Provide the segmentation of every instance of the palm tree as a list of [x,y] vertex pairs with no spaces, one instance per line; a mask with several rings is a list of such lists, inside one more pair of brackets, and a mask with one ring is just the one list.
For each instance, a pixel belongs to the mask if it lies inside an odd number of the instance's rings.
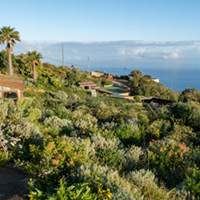
[[27,55],[28,57],[27,56],[27,61],[32,63],[33,77],[33,78],[36,82],[37,80],[36,65],[36,64],[40,64],[42,62],[39,60],[43,58],[41,53],[39,53],[36,51],[28,51]]
[[0,29],[0,44],[2,44],[6,42],[7,42],[6,51],[7,49],[8,57],[9,73],[12,77],[13,73],[12,62],[11,56],[11,52],[13,51],[13,48],[12,48],[16,43],[16,41],[21,41],[20,39],[19,32],[14,30],[16,29],[14,28],[8,27],[4,26],[4,27]]

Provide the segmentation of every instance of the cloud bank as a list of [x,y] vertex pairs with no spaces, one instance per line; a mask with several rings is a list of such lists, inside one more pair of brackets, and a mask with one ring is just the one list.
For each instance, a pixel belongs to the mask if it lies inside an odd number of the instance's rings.
[[[182,63],[197,60],[197,62],[200,57],[200,41],[176,41],[156,42],[134,41],[122,41],[100,42],[89,42],[76,41],[72,42],[64,42],[64,49],[65,61],[67,65],[74,64],[87,65],[87,57],[90,56],[91,64],[99,66],[99,65],[110,66],[121,66],[135,64],[133,65],[148,63],[156,65],[164,65],[167,63]],[[42,53],[44,60],[53,63],[57,65],[61,65],[62,61],[62,43],[58,42],[50,42],[28,41],[24,41],[17,44],[14,48],[14,54],[26,53],[28,51],[36,50]],[[0,49],[6,48],[1,45]]]

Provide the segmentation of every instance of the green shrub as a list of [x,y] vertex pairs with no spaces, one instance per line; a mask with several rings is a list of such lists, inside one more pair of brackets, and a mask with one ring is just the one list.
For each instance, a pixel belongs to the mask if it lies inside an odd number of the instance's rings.
[[25,85],[30,87],[34,87],[35,83],[35,80],[31,78],[27,78],[25,81]]
[[17,110],[22,113],[27,109],[32,107],[33,101],[36,99],[32,98],[28,98],[30,99],[21,99],[21,100],[17,102]]
[[67,101],[68,95],[63,91],[59,90],[59,91],[55,93],[55,98],[56,98],[64,102],[65,101]]
[[37,177],[37,183],[40,189],[45,190],[48,188],[53,189],[56,185],[59,178],[71,172],[75,168],[85,162],[85,150],[84,146],[74,143],[69,140],[62,138],[57,137],[53,139],[52,138],[44,139],[42,144],[29,144],[28,149],[29,147],[29,157],[26,161],[23,156],[23,158],[19,158],[15,161],[15,165],[22,168],[25,172],[33,174]]
[[55,116],[51,116],[51,117],[46,118],[43,123],[44,123],[44,125],[48,127],[52,127],[59,130],[60,129],[64,128],[65,127],[72,127],[72,121],[70,120],[65,119],[61,119]]
[[165,200],[169,199],[173,199],[171,194],[164,188],[159,187],[156,182],[157,182],[155,176],[151,171],[143,169],[140,169],[142,170],[132,172],[127,175],[127,179],[132,182],[132,183],[138,187],[139,192],[143,194],[147,199],[152,199],[157,200],[161,199]]
[[181,103],[180,102],[175,104],[171,107],[171,113],[175,119],[181,119],[184,125],[192,127],[195,130],[200,130],[200,107],[191,103],[185,103],[187,104]]
[[192,128],[188,126],[182,125],[178,125],[180,124],[175,123],[173,127],[173,129],[169,134],[167,137],[168,138],[176,141],[180,143],[185,142],[187,144],[191,144],[191,142],[199,143],[198,142],[199,140],[197,139],[196,134],[197,133],[194,133]]
[[8,162],[8,160],[4,152],[0,150],[0,167],[5,166]]
[[58,117],[62,119],[66,119],[70,118],[71,114],[71,113],[67,108],[66,110],[65,106],[61,106],[63,105],[59,106],[58,105],[55,109],[54,108],[52,112]]
[[41,119],[41,110],[37,109],[29,109],[26,114],[28,120],[32,122],[38,120],[40,117]]
[[149,137],[152,139],[158,139],[162,138],[168,134],[168,133],[171,129],[171,125],[169,121],[165,120],[159,120],[161,119],[157,120],[150,124],[150,126],[148,126],[147,130],[148,134],[148,138]]
[[4,119],[8,114],[8,103],[1,99],[0,100],[0,118]]
[[117,168],[115,167],[121,167],[119,166],[123,163],[124,157],[124,152],[123,150],[113,149],[96,149],[96,155],[99,160],[100,163],[103,164],[107,164],[109,166]]
[[188,173],[190,174],[186,176],[186,178],[185,189],[187,190],[193,195],[197,198],[199,197],[200,199],[200,172],[199,168],[193,168],[191,173]]
[[99,180],[105,188],[109,188],[111,190],[112,194],[112,199],[115,200],[131,200],[135,199],[139,200],[143,200],[143,196],[142,195],[137,193],[137,188],[133,187],[132,186],[127,180],[120,177],[118,171],[110,168],[106,166],[101,166],[94,164],[95,165],[86,164],[82,164],[78,169],[76,174],[76,178],[80,181],[85,181],[94,182],[97,180]]
[[121,162],[124,158],[124,153],[122,149],[123,146],[118,138],[106,139],[99,134],[95,134],[91,137],[91,141],[89,138],[85,140],[86,150],[87,148],[87,154],[90,159],[97,160],[102,163],[105,162],[116,167],[118,163],[122,163]]
[[149,121],[150,121],[147,115],[148,114],[143,113],[139,113],[138,118],[139,124],[142,126],[147,127],[149,125]]
[[91,146],[95,147],[93,148],[108,149],[118,149],[119,147],[123,147],[123,146],[118,138],[115,138],[107,139],[103,137],[99,134],[96,134],[92,136],[91,139]]
[[141,102],[141,97],[139,95],[135,95],[134,98],[137,102]]
[[124,145],[135,144],[140,144],[141,139],[141,135],[140,131],[135,129],[136,128],[128,124],[123,124],[125,125],[122,125],[116,129],[114,135],[115,133],[115,136],[119,138],[123,143]]
[[33,180],[32,179],[29,183],[29,195],[30,200],[46,199],[53,200],[63,200],[67,199],[74,200],[96,200],[101,199],[98,194],[92,192],[91,188],[89,187],[87,183],[77,183],[73,185],[69,186],[67,186],[65,179],[60,179],[57,188],[53,189],[55,190],[50,193],[51,192],[44,192],[36,188]]
[[131,147],[127,149],[125,155],[124,154],[125,158],[124,160],[123,167],[127,170],[132,170],[138,167],[142,167],[139,165],[142,165],[142,156],[144,156],[144,152],[141,147],[138,147],[134,145],[131,146]]
[[179,143],[172,141],[161,141],[157,140],[159,141],[154,141],[150,142],[149,150],[150,166],[158,175],[161,179],[165,180],[168,186],[172,187],[181,182],[185,177],[187,170],[189,166],[188,157],[189,147],[188,147],[183,143]]
[[53,110],[49,109],[46,109],[42,111],[42,113],[41,120],[44,121],[45,119],[46,118],[51,117],[55,115],[56,115]]
[[101,128],[109,130],[113,130],[119,125],[115,122],[104,122],[106,123],[101,123]]
[[133,78],[129,80],[129,85],[131,88],[131,94],[135,95],[150,96],[158,97],[166,99],[177,100],[179,96],[179,93],[167,88],[163,85],[154,81],[150,76],[146,76],[148,75],[142,77],[142,75],[141,71],[137,70],[135,70],[130,73],[130,74],[132,77]]
[[18,136],[22,137],[23,136],[28,137],[32,136],[36,137],[41,136],[41,134],[39,128],[30,122],[25,121],[24,119],[20,119],[20,120],[14,122],[10,121],[7,123],[3,129],[4,129],[4,132],[10,135],[16,137],[20,137]]
[[75,94],[72,94],[68,96],[68,100],[72,100],[70,101],[75,102],[79,100],[79,96]]

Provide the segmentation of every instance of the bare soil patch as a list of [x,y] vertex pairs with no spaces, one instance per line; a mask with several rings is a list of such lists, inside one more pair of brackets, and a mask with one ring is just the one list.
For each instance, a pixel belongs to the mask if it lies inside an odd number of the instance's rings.
[[20,170],[12,167],[0,167],[0,200],[27,200],[26,194],[28,193],[27,186],[28,186],[28,182],[31,177],[31,175],[22,173]]

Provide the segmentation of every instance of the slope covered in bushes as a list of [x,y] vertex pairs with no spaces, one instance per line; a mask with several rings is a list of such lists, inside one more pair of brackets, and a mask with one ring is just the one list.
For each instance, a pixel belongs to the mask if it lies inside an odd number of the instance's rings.
[[[181,199],[185,199],[189,196],[199,196],[198,182],[197,178],[199,173],[199,135],[200,127],[198,122],[200,109],[200,105],[177,103],[172,106],[158,107],[155,111],[146,105],[141,105],[112,99],[105,97],[94,98],[90,97],[78,98],[77,94],[69,95],[63,92],[59,91],[53,96],[32,97],[19,101],[16,107],[11,100],[1,100],[0,104],[2,108],[0,112],[2,127],[10,153],[10,162],[22,169],[27,173],[33,174],[35,178],[30,182],[29,195],[30,199],[76,199],[75,195],[80,195],[77,199]],[[1,150],[1,164],[6,164],[6,159]]]
[[16,73],[25,78],[26,84],[25,98],[14,104],[12,100],[0,99],[0,121],[5,138],[10,154],[9,162],[0,148],[0,164],[5,166],[9,163],[20,168],[27,173],[32,174],[34,178],[29,181],[29,199],[49,199],[53,200],[64,199],[97,200],[114,199],[131,200],[136,199],[140,200],[151,199],[157,200],[164,199],[168,200],[197,199],[200,195],[199,179],[200,175],[200,151],[199,147],[200,137],[200,106],[198,102],[193,102],[184,103],[178,102],[168,106],[157,106],[153,108],[149,105],[136,103],[126,100],[115,99],[103,96],[92,97],[85,91],[76,86],[76,82],[90,80],[98,83],[98,79],[93,78],[88,74],[75,68],[61,68],[47,63],[37,66],[38,79],[36,83],[32,78],[31,66],[25,62],[26,55],[13,56],[13,61]]

